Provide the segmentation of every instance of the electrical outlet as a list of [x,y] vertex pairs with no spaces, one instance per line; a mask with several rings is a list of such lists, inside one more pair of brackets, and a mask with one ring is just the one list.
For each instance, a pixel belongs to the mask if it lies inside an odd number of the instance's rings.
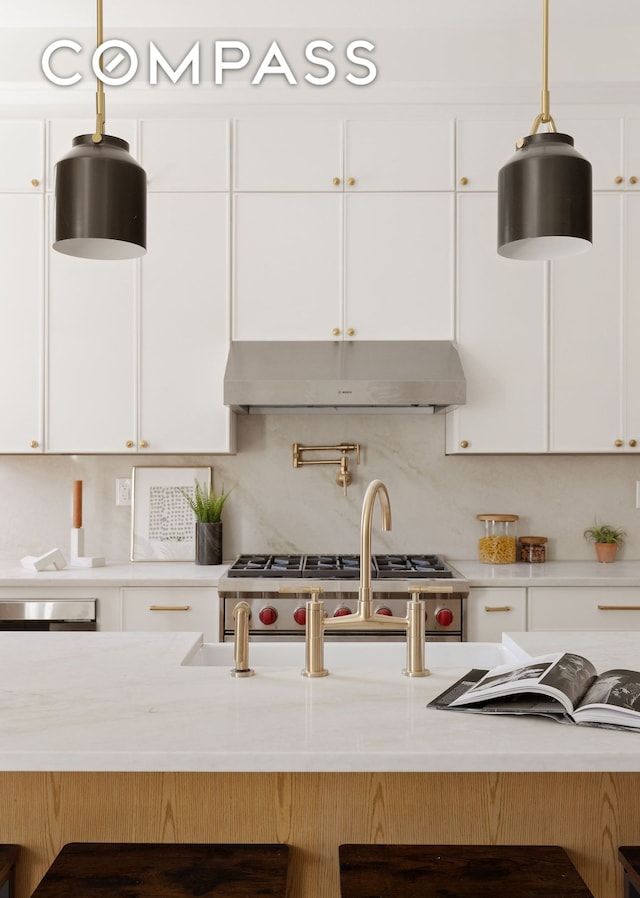
[[131,506],[131,478],[116,478],[116,506]]
[[635,504],[637,509],[640,509],[640,481],[636,481],[636,502]]

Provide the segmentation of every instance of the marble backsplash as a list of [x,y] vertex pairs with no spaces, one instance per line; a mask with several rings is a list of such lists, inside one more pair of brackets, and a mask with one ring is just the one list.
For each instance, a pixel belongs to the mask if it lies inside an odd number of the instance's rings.
[[[115,506],[115,478],[131,476],[132,465],[212,465],[216,490],[234,488],[223,513],[225,559],[249,551],[358,552],[362,496],[370,480],[381,479],[389,488],[394,530],[384,534],[374,527],[374,551],[436,552],[452,558],[475,558],[480,526],[474,515],[489,512],[519,514],[518,533],[549,536],[549,560],[594,559],[593,550],[582,534],[595,518],[628,530],[622,558],[640,560],[640,510],[635,509],[635,485],[640,476],[640,458],[631,455],[501,456],[444,456],[444,415],[296,415],[238,416],[236,456],[0,456],[0,482],[4,518],[0,533],[0,559],[9,561],[57,547],[68,555],[73,480],[84,480],[85,554],[106,556],[107,561],[127,560],[130,552],[131,508]],[[354,477],[346,498],[335,480],[337,466],[292,467],[292,443],[311,444],[358,442],[362,447],[361,465],[350,464]]]

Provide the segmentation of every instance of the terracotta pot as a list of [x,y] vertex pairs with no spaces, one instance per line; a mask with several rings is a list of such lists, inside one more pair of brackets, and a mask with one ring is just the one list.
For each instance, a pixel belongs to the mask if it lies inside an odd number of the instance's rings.
[[222,522],[196,522],[196,554],[195,563],[203,565],[216,565],[222,563]]
[[610,563],[614,562],[616,555],[618,546],[614,543],[595,543],[595,548],[598,561],[604,563]]

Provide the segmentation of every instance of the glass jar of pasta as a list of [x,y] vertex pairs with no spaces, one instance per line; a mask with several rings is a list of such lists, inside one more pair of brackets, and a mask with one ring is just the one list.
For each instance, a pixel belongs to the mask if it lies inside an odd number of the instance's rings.
[[488,564],[510,564],[516,562],[516,523],[519,519],[519,515],[499,514],[479,514],[475,517],[482,522],[482,533],[478,545],[479,561]]

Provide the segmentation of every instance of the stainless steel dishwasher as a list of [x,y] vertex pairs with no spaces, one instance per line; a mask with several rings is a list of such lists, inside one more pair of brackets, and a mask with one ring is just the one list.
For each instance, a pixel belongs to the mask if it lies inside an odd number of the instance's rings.
[[0,601],[0,631],[97,631],[97,598],[77,599],[55,598],[50,600],[42,599],[4,599]]

